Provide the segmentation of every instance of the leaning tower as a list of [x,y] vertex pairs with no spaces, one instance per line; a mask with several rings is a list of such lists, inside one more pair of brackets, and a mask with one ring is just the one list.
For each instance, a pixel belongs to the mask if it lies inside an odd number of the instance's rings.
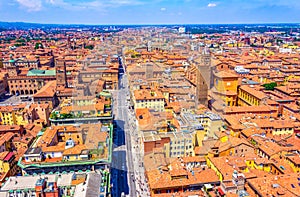
[[197,84],[196,91],[197,99],[197,104],[202,104],[206,106],[208,105],[208,97],[207,99],[208,94],[208,90],[211,86],[211,56],[208,50],[208,49],[205,48],[202,52],[200,58],[200,63],[197,64]]

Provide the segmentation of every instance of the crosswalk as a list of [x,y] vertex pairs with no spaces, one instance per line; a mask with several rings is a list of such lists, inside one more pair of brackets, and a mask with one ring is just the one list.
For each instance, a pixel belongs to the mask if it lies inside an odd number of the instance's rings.
[[126,150],[126,146],[124,145],[116,147],[112,150],[115,151],[112,153],[117,154],[117,151],[125,151]]

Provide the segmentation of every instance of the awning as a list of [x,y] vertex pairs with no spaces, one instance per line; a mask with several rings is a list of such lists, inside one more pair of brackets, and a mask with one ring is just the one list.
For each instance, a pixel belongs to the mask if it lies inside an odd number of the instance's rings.
[[225,194],[222,188],[220,187],[219,186],[218,191],[221,196],[225,195]]
[[214,187],[210,184],[204,184],[204,187],[207,189],[212,189]]
[[10,152],[5,156],[4,161],[9,161],[11,159],[14,154],[13,152]]

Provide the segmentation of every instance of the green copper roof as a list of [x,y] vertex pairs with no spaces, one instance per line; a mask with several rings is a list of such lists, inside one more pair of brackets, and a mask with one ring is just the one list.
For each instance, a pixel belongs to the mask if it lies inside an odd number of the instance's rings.
[[27,76],[55,76],[56,74],[55,70],[45,70],[31,69],[33,70],[29,70],[27,74]]
[[11,60],[10,58],[9,63],[14,63],[16,61],[12,59]]

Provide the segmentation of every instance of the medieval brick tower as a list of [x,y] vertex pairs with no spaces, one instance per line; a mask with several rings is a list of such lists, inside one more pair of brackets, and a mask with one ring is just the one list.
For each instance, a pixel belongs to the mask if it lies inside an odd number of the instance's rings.
[[66,87],[67,89],[67,80],[66,65],[65,61],[62,59],[60,59],[56,61],[56,81],[57,91],[61,91],[65,89]]
[[197,64],[197,87],[196,91],[197,99],[197,104],[202,104],[206,106],[208,105],[208,97],[207,99],[208,93],[208,89],[210,88],[211,78],[211,56],[208,50],[208,49],[205,48],[202,53],[200,58],[200,62],[201,63]]

